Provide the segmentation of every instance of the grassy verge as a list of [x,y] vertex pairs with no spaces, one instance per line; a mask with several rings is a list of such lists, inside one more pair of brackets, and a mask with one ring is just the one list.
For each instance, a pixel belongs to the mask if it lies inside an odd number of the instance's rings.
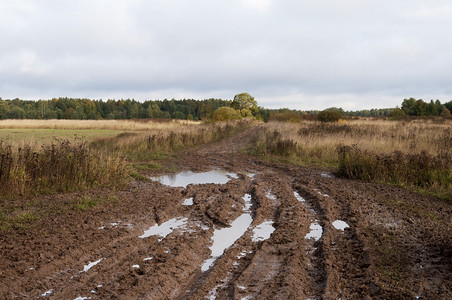
[[102,185],[117,185],[123,182],[126,168],[124,161],[117,155],[107,155],[101,151],[92,149],[87,143],[72,144],[68,141],[60,141],[55,143],[44,145],[39,148],[28,145],[16,148],[0,140],[0,195],[4,198],[12,198],[45,193],[64,192]]
[[404,186],[418,191],[435,195],[448,200],[452,203],[452,156],[450,150],[452,146],[452,122],[437,124],[427,120],[415,122],[360,120],[337,123],[302,122],[298,124],[278,122],[272,122],[265,124],[255,138],[249,150],[252,154],[264,157],[270,160],[301,165],[336,169],[339,176],[373,182],[379,182]]
[[338,175],[346,178],[359,179],[370,182],[379,182],[393,184],[417,189],[422,192],[427,192],[448,200],[452,205],[452,157],[450,153],[446,152],[435,155],[429,154],[424,151],[417,154],[409,154],[396,151],[390,154],[373,153],[369,151],[363,151],[356,146],[338,146],[339,164],[337,171]]
[[111,152],[118,152],[133,166],[138,170],[147,168],[154,169],[158,169],[159,165],[155,162],[166,158],[170,155],[182,149],[215,142],[243,131],[251,125],[253,121],[247,120],[240,120],[224,123],[216,123],[201,125],[194,127],[183,127],[171,130],[159,130],[139,133],[135,132],[124,133],[112,138],[99,139],[91,144],[97,149],[102,149]]
[[[251,120],[240,120],[232,122],[191,126],[195,124],[171,123],[162,130],[154,124],[152,130],[139,130],[123,132],[113,137],[98,138],[91,142],[80,140],[73,141],[58,139],[42,144],[33,141],[33,136],[28,144],[24,142],[20,143],[0,140],[0,199],[24,197],[40,194],[74,191],[97,186],[118,186],[125,182],[130,176],[141,179],[142,171],[161,168],[160,161],[182,149],[217,141],[246,129],[251,124]],[[82,203],[79,207],[87,209],[93,203]],[[99,132],[99,127],[94,128],[95,133]],[[64,126],[76,126],[71,123]],[[128,122],[129,130],[132,123]],[[73,130],[73,135],[79,131]],[[146,126],[138,122],[139,126]]]

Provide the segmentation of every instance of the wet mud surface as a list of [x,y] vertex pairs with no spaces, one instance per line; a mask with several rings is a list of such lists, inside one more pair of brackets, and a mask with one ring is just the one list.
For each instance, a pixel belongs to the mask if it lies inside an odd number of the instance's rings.
[[[330,299],[452,299],[452,207],[443,201],[390,186],[340,179],[325,171],[262,161],[254,157],[236,153],[250,139],[243,134],[220,143],[184,152],[167,163],[179,171],[199,173],[220,170],[227,172],[227,182],[195,184],[173,187],[157,181],[135,181],[120,191],[101,189],[78,193],[44,196],[22,203],[13,201],[2,204],[2,211],[16,210],[39,216],[29,224],[2,230],[0,238],[0,298],[5,299]],[[214,236],[228,229],[234,234],[223,250]],[[98,204],[86,209],[78,208],[79,199],[91,199]],[[164,174],[151,173],[150,178]]]

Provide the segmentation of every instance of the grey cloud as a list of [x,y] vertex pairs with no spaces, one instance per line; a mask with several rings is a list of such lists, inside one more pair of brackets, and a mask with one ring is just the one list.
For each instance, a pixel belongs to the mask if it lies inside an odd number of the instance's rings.
[[[452,36],[450,38],[452,4],[447,1],[436,1],[427,5],[424,1],[335,1],[331,0],[309,1],[251,1],[235,0],[227,2],[217,0],[171,1],[59,1],[18,1],[13,4],[0,0],[3,8],[0,16],[9,26],[0,29],[0,38],[5,46],[0,49],[0,93],[3,98],[27,95],[36,98],[69,94],[77,94],[86,97],[98,97],[104,95],[145,99],[149,97],[172,98],[164,93],[231,98],[234,92],[248,91],[257,95],[265,105],[275,107],[290,106],[309,109],[313,104],[309,99],[316,99],[323,105],[344,103],[357,109],[376,104],[398,106],[404,97],[428,97],[432,95],[451,95]],[[354,101],[347,101],[345,95],[349,95]]]

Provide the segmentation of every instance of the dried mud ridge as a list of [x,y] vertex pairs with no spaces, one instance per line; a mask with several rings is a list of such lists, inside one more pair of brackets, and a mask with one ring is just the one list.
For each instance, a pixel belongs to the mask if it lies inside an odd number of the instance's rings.
[[[0,299],[281,299],[452,299],[452,261],[451,206],[436,199],[418,195],[399,188],[340,179],[319,170],[263,162],[249,156],[231,153],[240,145],[246,145],[247,135],[243,134],[224,142],[181,154],[180,159],[171,162],[181,170],[201,172],[219,168],[236,174],[225,184],[206,184],[172,187],[156,182],[133,182],[128,189],[121,191],[96,190],[81,194],[55,195],[35,199],[25,209],[30,211],[44,209],[49,213],[35,222],[39,225],[1,232]],[[238,239],[210,264],[205,263],[211,256],[212,236],[245,214],[251,216],[251,222]],[[103,204],[86,210],[56,211],[62,205],[71,203],[81,197],[96,199],[111,199]],[[269,238],[256,240],[257,228],[266,221],[274,229]],[[163,225],[173,221],[165,235],[145,235],[151,226]],[[342,230],[332,225],[337,219],[350,226]]]

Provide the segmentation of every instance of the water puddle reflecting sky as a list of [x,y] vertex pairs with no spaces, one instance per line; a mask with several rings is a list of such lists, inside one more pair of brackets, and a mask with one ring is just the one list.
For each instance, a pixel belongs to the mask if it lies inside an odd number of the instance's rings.
[[323,231],[322,226],[317,223],[312,223],[310,226],[311,231],[304,237],[307,239],[313,238],[316,241],[318,241],[321,237],[323,233]]
[[300,195],[299,194],[297,191],[293,191],[293,193],[296,199],[301,202],[305,202],[305,199]]
[[340,230],[344,231],[346,229],[344,228],[348,228],[350,227],[346,222],[339,220],[337,220],[332,223],[332,224],[334,228]]
[[249,211],[252,205],[251,200],[251,195],[247,194],[243,198],[245,205],[243,209],[244,213],[232,222],[229,227],[225,228],[215,229],[212,238],[213,243],[210,248],[211,252],[211,257],[204,262],[201,268],[201,271],[204,272],[208,270],[212,266],[216,259],[222,255],[227,248],[234,244],[236,240],[240,238],[247,230],[251,224],[253,220],[250,211]]
[[158,177],[151,177],[151,180],[157,181],[165,185],[173,187],[182,187],[186,188],[190,184],[226,184],[229,180],[238,178],[238,174],[229,172],[222,170],[212,170],[212,171],[200,173],[194,173],[190,171],[171,175],[165,175]]
[[273,221],[266,220],[255,228],[254,227],[252,241],[255,242],[262,241],[268,239],[275,230],[273,226]]
[[189,198],[188,198],[183,201],[182,205],[189,206],[193,205],[193,197]]
[[101,262],[101,261],[105,259],[106,258],[102,258],[94,262],[91,262],[84,266],[84,269],[81,271],[79,272],[81,273],[89,271],[90,269]]
[[161,237],[158,240],[159,242],[163,240],[166,236],[173,232],[176,229],[183,228],[181,229],[186,229],[188,218],[174,218],[165,222],[160,225],[156,224],[149,228],[148,230],[144,231],[143,235],[139,236],[139,238],[146,238],[153,235],[157,235]]
[[53,293],[53,289],[51,289],[47,291],[41,295],[41,297],[45,297],[52,294]]

